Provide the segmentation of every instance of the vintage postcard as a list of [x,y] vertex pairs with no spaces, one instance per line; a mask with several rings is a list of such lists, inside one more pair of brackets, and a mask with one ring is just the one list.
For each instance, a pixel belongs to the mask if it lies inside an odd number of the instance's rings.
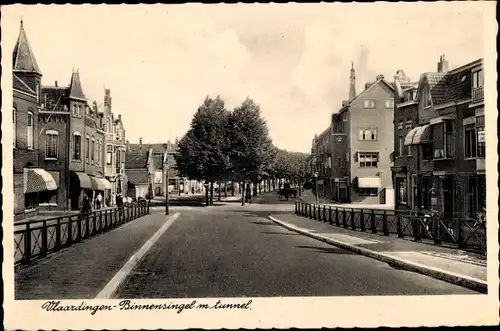
[[438,3],[390,3],[115,5],[14,5],[2,7],[2,151],[4,328],[9,329],[201,329],[493,325],[499,324],[497,141],[496,39],[495,2],[446,2]]

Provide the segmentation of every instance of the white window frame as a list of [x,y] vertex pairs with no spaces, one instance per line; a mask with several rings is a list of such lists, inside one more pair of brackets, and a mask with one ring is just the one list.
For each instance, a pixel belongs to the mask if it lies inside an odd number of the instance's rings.
[[405,154],[403,154],[404,148],[404,137],[401,133],[398,137],[398,157],[401,157]]
[[359,135],[358,139],[361,141],[377,141],[378,139],[378,128],[360,128],[359,131]]
[[[475,123],[466,125],[463,126],[463,130],[464,136],[463,134],[464,154],[464,158],[465,160],[469,160],[476,159],[477,157],[477,151],[478,147],[477,138],[477,131]],[[469,139],[474,139],[474,144],[471,143],[470,147],[468,151],[466,147],[467,145],[467,134],[468,130],[470,133],[471,131]],[[470,154],[466,153],[468,152],[472,153]]]
[[[48,160],[57,160],[59,155],[58,156],[59,147],[58,149],[59,139],[59,132],[55,130],[46,130],[45,133],[46,138],[45,151],[45,159]],[[54,147],[55,149],[55,156],[53,155],[49,155],[49,137],[55,137],[55,141],[56,143]]]
[[372,109],[376,108],[376,101],[373,99],[365,99],[364,102],[364,108],[367,109]]
[[484,80],[483,71],[482,69],[472,73],[472,87],[475,88],[479,88],[484,86]]
[[[359,167],[362,168],[378,168],[380,160],[380,156],[379,152],[364,151],[362,152],[358,152],[358,159]],[[370,162],[371,163],[375,162],[376,164],[374,167],[373,165],[367,166],[366,164],[369,161],[361,161],[362,157],[362,155],[364,156],[363,159],[365,160],[369,157],[367,157],[370,153],[371,155],[369,163]],[[377,158],[376,159],[376,161],[373,161],[373,157]],[[363,162],[365,165],[362,165]]]
[[378,194],[378,188],[358,188],[358,195],[361,196],[377,196]]
[[107,145],[106,148],[106,165],[108,166],[112,166],[113,164],[113,149],[112,145]]
[[[27,116],[27,148],[30,149],[34,149],[34,113],[30,111],[28,111]],[[31,122],[30,120],[31,118]]]
[[96,146],[96,141],[94,137],[92,135],[91,142],[91,147],[90,145],[91,153],[90,157],[91,163],[92,164],[96,163],[95,162],[95,158],[96,150],[95,152]]
[[424,108],[430,107],[432,106],[432,102],[430,92],[429,86],[427,84],[422,91],[423,97]]
[[72,107],[73,116],[76,117],[78,117],[78,108],[76,104],[73,104]]
[[[73,134],[73,142],[72,159],[74,160],[81,161],[82,159],[82,136],[79,131],[75,131]],[[78,152],[79,156],[79,158],[75,158],[76,142],[76,136],[80,137],[80,147]]]
[[385,108],[388,109],[393,109],[394,107],[394,99],[386,99],[385,102]]

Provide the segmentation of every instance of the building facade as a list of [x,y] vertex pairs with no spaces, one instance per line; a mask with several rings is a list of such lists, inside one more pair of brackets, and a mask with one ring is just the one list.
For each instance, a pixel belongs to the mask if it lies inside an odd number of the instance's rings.
[[[331,152],[332,148],[331,143],[331,128],[329,125],[320,135],[316,135],[313,141],[313,145],[310,154],[314,156],[315,164],[314,173],[318,184],[313,187],[313,191],[321,197],[330,198],[332,193],[332,182],[331,178],[332,172],[332,165]],[[316,193],[316,186],[318,191]]]
[[13,165],[14,199],[14,219],[19,220],[36,214],[41,203],[48,202],[58,189],[58,184],[50,173],[40,167],[39,160],[40,148],[44,148],[45,140],[40,138],[40,114],[43,110],[41,81],[42,75],[28,40],[22,21],[21,22],[19,35],[13,51]]
[[[437,211],[448,217],[466,217],[476,219],[485,211],[486,193],[486,186],[484,162],[485,158],[483,68],[481,59],[449,71],[448,61],[444,55],[439,60],[436,72],[425,73],[421,75],[416,93],[416,99],[412,102],[417,108],[417,126],[409,131],[405,137],[405,148],[410,151],[415,161],[406,164],[406,169],[394,168],[394,178],[401,178],[396,181],[396,191],[407,191],[407,195],[413,206]],[[403,101],[398,99],[398,108],[406,108]],[[411,175],[408,183],[408,175],[403,179],[405,173]]]
[[148,194],[150,194],[152,189],[152,180],[155,172],[153,165],[154,162],[152,148],[142,145],[142,140],[140,144],[132,144],[126,143],[125,169],[126,189],[125,196],[135,199],[142,198],[149,198]]
[[106,192],[106,197],[113,205],[115,202],[115,198],[117,194],[125,195],[126,191],[125,168],[126,142],[126,138],[124,126],[122,120],[121,113],[116,118],[112,110],[112,99],[110,89],[105,89],[102,117],[103,117],[104,135],[104,146],[102,151],[104,160],[103,164],[103,172],[105,177],[110,183],[111,189]]
[[342,101],[342,108],[332,116],[331,126],[332,198],[336,201],[369,204],[393,204],[394,195],[391,174],[393,143],[393,132],[394,86],[386,81],[382,75],[377,76],[376,81],[365,84],[365,89],[353,98],[353,93],[355,74],[354,68],[351,68],[351,84],[350,101]]

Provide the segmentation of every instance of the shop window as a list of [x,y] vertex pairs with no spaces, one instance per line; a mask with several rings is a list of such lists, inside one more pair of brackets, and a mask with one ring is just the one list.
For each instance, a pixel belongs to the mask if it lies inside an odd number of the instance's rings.
[[358,195],[363,196],[377,196],[378,194],[378,189],[376,188],[358,188]]

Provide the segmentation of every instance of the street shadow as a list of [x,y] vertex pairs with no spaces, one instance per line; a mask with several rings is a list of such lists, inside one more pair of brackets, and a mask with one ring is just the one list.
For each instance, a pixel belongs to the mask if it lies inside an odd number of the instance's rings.
[[295,248],[298,248],[311,250],[321,254],[330,254],[349,255],[359,255],[355,253],[335,247],[329,247],[307,246],[295,246]]

